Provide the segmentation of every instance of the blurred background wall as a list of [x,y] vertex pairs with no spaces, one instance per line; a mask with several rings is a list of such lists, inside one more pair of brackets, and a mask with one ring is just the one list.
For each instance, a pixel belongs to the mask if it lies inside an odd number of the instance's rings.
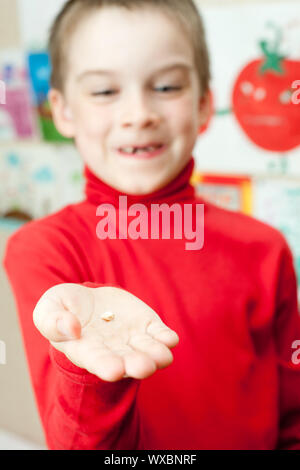
[[[229,209],[241,211],[265,221],[282,231],[291,246],[299,279],[300,278],[300,106],[295,82],[300,79],[300,17],[299,0],[197,0],[204,18],[212,63],[211,104],[211,117],[207,128],[199,129],[199,136],[194,151],[196,169],[193,180],[199,194],[211,201]],[[83,197],[84,182],[80,157],[72,143],[62,138],[54,128],[47,100],[50,65],[46,47],[49,25],[64,2],[60,0],[45,2],[38,0],[0,0],[0,82],[5,83],[5,101],[0,86],[0,255],[2,260],[7,239],[17,228],[30,220],[48,215],[69,203],[80,201]],[[1,264],[0,271],[0,448],[37,448],[45,444],[31,389],[13,297]]]

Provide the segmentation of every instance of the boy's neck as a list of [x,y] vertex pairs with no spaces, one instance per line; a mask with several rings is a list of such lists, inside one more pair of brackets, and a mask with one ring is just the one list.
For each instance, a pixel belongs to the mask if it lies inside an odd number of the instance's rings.
[[86,164],[84,170],[86,181],[85,192],[87,201],[96,205],[104,203],[118,204],[119,200],[119,196],[127,196],[128,203],[132,204],[137,203],[149,204],[154,203],[161,203],[165,202],[172,203],[184,201],[194,198],[195,190],[190,182],[195,164],[193,156],[182,171],[172,181],[162,188],[156,191],[143,195],[131,195],[123,193],[107,184],[92,172]]

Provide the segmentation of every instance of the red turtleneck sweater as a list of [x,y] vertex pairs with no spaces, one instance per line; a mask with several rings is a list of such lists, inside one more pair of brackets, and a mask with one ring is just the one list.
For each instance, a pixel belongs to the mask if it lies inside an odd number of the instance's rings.
[[[11,237],[8,243],[4,263],[15,295],[32,382],[49,449],[253,449],[300,448],[300,366],[292,362],[292,342],[300,339],[300,324],[297,308],[295,275],[290,250],[280,233],[266,225],[242,214],[227,211],[206,203],[204,213],[205,243],[200,251],[185,250],[186,240],[130,240],[101,240],[96,236],[97,206],[102,203],[112,203],[117,207],[120,193],[100,180],[86,168],[86,201],[71,205],[52,215],[26,224]],[[33,325],[32,312],[42,294],[57,283],[85,283],[89,286],[110,285],[122,287],[141,299],[153,308],[167,325],[178,333],[181,340],[173,351],[173,364],[145,380],[125,379],[115,383],[105,382],[70,363],[64,355],[51,347]],[[128,204],[139,201],[147,206],[152,203],[201,203],[189,183],[194,163],[193,158],[180,175],[163,189],[146,196],[128,196]]]

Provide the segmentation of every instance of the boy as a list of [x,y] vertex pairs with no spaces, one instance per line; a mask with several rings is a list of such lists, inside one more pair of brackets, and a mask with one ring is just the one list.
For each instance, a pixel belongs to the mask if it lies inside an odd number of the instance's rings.
[[[11,237],[6,252],[5,265],[16,297],[32,380],[49,449],[251,449],[300,448],[300,368],[291,361],[293,341],[300,339],[300,328],[296,298],[296,282],[290,250],[282,236],[275,230],[244,215],[226,211],[205,202],[205,242],[202,249],[186,250],[184,238],[126,237],[120,229],[117,236],[101,239],[97,234],[98,215],[114,207],[120,217],[125,216],[118,197],[126,195],[128,207],[157,204],[175,205],[181,209],[201,203],[190,184],[194,161],[191,155],[200,125],[206,121],[209,63],[201,20],[191,0],[71,0],[65,6],[52,28],[50,47],[53,68],[50,100],[57,128],[64,136],[73,138],[85,163],[86,200],[43,219],[28,224]],[[116,229],[114,219],[107,220],[108,229]],[[175,222],[170,217],[170,229],[177,229]]]

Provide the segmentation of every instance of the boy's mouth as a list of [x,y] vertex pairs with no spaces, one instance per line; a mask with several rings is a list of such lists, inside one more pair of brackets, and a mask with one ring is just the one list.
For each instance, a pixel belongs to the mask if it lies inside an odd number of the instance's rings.
[[152,143],[144,146],[128,146],[119,148],[118,150],[120,154],[130,156],[138,156],[144,158],[148,158],[153,157],[161,153],[165,148],[166,147],[162,144],[161,144]]

